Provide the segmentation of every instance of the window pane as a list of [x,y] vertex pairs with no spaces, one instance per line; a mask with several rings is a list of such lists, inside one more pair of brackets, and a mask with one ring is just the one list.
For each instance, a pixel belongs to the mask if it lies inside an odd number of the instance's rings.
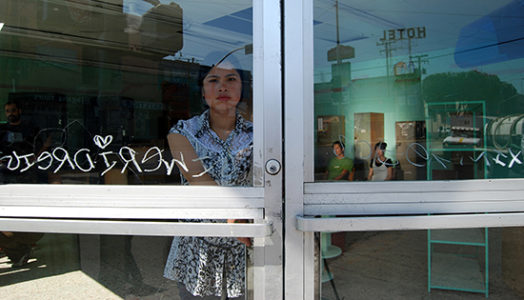
[[[37,295],[49,299],[180,299],[179,294],[187,293],[182,285],[165,277],[165,272],[173,237],[122,236],[110,235],[91,235],[10,233],[12,238],[7,238],[3,233],[0,239],[3,254],[0,260],[0,294],[7,295],[9,299],[31,299]],[[240,284],[242,290],[245,286],[245,273],[241,273]],[[245,272],[246,257],[245,254],[240,262],[242,270]],[[191,272],[191,265],[183,270]],[[244,299],[243,295],[237,299]]]
[[322,244],[321,248],[322,257],[317,278],[320,282],[322,299],[336,299],[336,292],[340,299],[423,299],[436,297],[436,299],[486,299],[522,299],[524,295],[524,280],[522,252],[522,238],[523,228],[475,228],[470,229],[403,231],[323,233],[317,235]]
[[524,7],[521,1],[408,1],[314,0],[315,160],[315,180],[353,180],[357,181],[478,179],[491,178],[521,178],[524,174],[522,150],[524,146],[524,58],[523,25]]
[[[181,169],[189,179],[207,179],[199,183],[227,185],[250,185],[252,152],[252,95],[251,91],[252,65],[252,1],[174,1],[168,0],[50,1],[9,0],[0,2],[0,101],[7,113],[1,115],[1,152],[2,183],[129,184],[181,184]],[[190,144],[189,150],[179,146],[179,140],[168,143],[167,134],[178,131],[182,141]]]

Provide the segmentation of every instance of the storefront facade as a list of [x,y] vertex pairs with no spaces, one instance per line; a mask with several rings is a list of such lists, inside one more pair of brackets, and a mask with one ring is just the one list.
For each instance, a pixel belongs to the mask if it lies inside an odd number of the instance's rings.
[[[523,297],[522,240],[524,221],[524,112],[523,5],[521,1],[478,2],[332,1],[101,1],[69,1],[4,1],[0,3],[0,99],[6,110],[2,132],[2,181],[0,188],[1,228],[5,235],[29,232],[45,233],[32,242],[30,259],[15,267],[9,253],[1,259],[0,291],[25,297],[44,284],[49,297],[127,299],[178,299],[180,285],[164,276],[173,237],[252,238],[246,252],[241,299],[418,299],[428,296],[447,299],[485,296],[515,300]],[[227,105],[235,78],[239,80],[234,128],[222,138],[212,116]],[[199,116],[207,119],[195,134],[194,152],[185,152],[173,137]],[[223,151],[215,156],[199,155],[206,127]],[[227,83],[214,73],[222,63],[227,64]],[[217,90],[222,100],[210,98],[212,84],[225,85]],[[73,293],[78,285],[85,287],[82,295]],[[212,182],[200,182],[210,175]]]

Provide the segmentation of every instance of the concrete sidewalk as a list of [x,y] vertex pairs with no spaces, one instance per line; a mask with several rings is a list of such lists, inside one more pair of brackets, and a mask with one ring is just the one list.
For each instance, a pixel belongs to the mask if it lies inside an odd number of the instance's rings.
[[46,234],[38,243],[28,264],[19,268],[11,268],[11,264],[7,257],[0,258],[0,299],[121,299],[179,299],[176,283],[162,277],[163,268],[167,254],[165,249],[172,239],[165,237],[144,237],[110,236],[51,234]]

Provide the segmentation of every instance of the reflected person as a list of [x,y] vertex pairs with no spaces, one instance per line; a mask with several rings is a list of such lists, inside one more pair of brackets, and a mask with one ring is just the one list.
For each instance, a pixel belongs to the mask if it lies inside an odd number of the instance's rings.
[[[27,155],[32,154],[37,155],[34,150],[34,139],[38,132],[38,128],[32,124],[22,119],[22,109],[18,102],[8,101],[4,106],[7,123],[0,125],[0,146],[1,156],[13,156],[14,151],[18,155]],[[8,167],[12,162],[7,159],[2,159],[2,177],[3,183],[36,183],[37,181],[36,173],[31,169],[25,172],[15,171],[8,170]]]
[[[244,73],[239,69],[235,59],[231,56],[226,60],[222,59],[214,66],[202,70],[199,82],[202,86],[202,94],[208,109],[201,114],[190,119],[180,121],[170,129],[168,136],[169,147],[174,158],[185,163],[187,167],[179,167],[182,174],[184,183],[195,185],[250,186],[250,171],[252,164],[253,128],[252,123],[244,119],[239,112],[238,105],[242,98]],[[246,245],[250,246],[250,238],[202,237],[174,237],[164,272],[165,277],[178,281],[180,295],[182,299],[227,299],[239,297],[244,293]],[[204,220],[208,222],[222,222],[215,220]],[[231,223],[236,220],[226,220]]]
[[[13,151],[19,155],[34,154],[34,138],[38,131],[36,127],[29,123],[22,120],[22,110],[18,102],[9,101],[4,105],[7,123],[0,126],[1,156],[8,155],[13,155]],[[42,238],[43,233],[16,232],[0,231],[0,247],[10,260],[13,267],[19,267],[27,264],[31,254],[33,244]],[[11,161],[2,161],[1,168],[2,179],[3,183],[33,183],[37,182],[37,176],[36,172],[29,170],[23,173],[19,171],[10,171],[7,167]]]
[[344,144],[339,141],[335,141],[332,145],[335,157],[330,160],[328,167],[328,180],[346,180],[353,181],[355,172],[355,169],[353,165],[353,160],[344,156]]
[[393,163],[390,159],[385,156],[385,152],[387,145],[385,142],[377,142],[374,147],[374,154],[370,163],[370,167],[368,176],[368,180],[373,181],[387,181],[393,179]]

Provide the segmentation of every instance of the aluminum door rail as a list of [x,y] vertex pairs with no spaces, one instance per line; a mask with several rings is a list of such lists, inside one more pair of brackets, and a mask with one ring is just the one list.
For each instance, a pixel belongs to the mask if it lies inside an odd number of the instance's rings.
[[524,226],[524,213],[496,213],[492,214],[465,214],[443,215],[415,216],[386,216],[364,217],[347,217],[317,218],[313,217],[297,216],[297,222],[296,226],[297,230],[305,232],[326,232],[349,231],[376,231],[399,230],[451,229],[464,228],[499,227],[509,227]]
[[175,186],[74,185],[39,185],[9,184],[0,186],[0,217],[59,218],[104,219],[192,219],[196,218],[219,219],[264,219],[264,189],[248,187]]
[[101,220],[77,220],[55,219],[13,218],[0,218],[0,227],[5,231],[37,232],[54,233],[89,234],[134,235],[157,236],[190,236],[213,237],[265,237],[270,236],[272,232],[272,228],[271,224],[266,222],[250,224],[245,224],[181,222],[160,222]]
[[430,181],[398,181],[376,182],[351,182],[340,183],[336,182],[308,183],[304,185],[304,216],[324,215],[373,215],[448,214],[518,212],[524,212],[524,179],[483,179],[481,180]]
[[[9,184],[0,186],[0,227],[5,231],[18,231],[58,233],[136,235],[171,236],[268,237],[272,232],[272,224],[264,220],[264,188],[185,186],[133,186],[101,185],[43,185]],[[255,223],[210,223],[194,222],[188,219],[253,219]]]

